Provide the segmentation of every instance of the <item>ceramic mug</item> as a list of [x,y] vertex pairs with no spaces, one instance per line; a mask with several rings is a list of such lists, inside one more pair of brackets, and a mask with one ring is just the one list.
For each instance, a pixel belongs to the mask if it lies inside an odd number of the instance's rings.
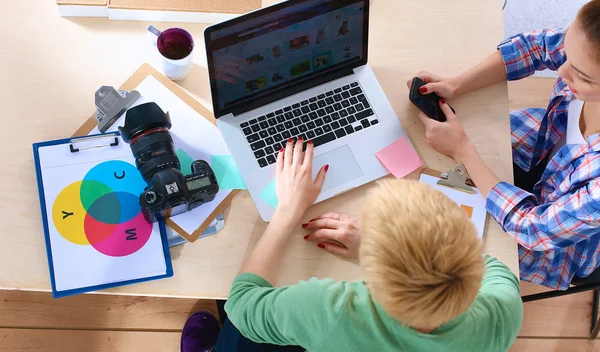
[[170,28],[161,32],[151,24],[147,29],[151,39],[152,44],[155,45],[161,57],[163,72],[168,78],[174,81],[182,80],[187,76],[191,68],[194,48],[194,41],[192,35],[184,29],[178,28]]

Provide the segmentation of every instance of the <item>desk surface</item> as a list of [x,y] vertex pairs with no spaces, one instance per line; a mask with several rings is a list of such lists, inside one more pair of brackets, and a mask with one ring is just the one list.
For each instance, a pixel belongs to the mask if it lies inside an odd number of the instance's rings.
[[[53,1],[36,0],[34,5],[29,1],[13,2],[11,10],[0,13],[0,99],[2,106],[0,118],[4,131],[0,172],[0,288],[30,290],[49,290],[50,286],[31,148],[31,143],[70,136],[94,111],[93,93],[101,85],[120,86],[144,61],[160,67],[145,33],[147,22],[126,22],[87,18],[61,18]],[[460,73],[491,53],[503,36],[502,13],[498,1],[465,0],[449,2],[444,0],[416,1],[376,0],[372,2],[369,62],[420,156],[431,169],[446,170],[453,166],[453,161],[433,151],[425,142],[424,129],[407,97],[406,80],[420,70],[427,70],[448,76]],[[224,298],[243,258],[260,236],[265,228],[247,192],[240,192],[226,213],[226,226],[218,235],[172,249],[175,276],[170,279],[113,289],[107,292],[122,294],[208,298]],[[502,180],[512,181],[512,173],[507,86],[502,83],[451,101],[467,132],[488,164]],[[303,240],[300,231],[293,238],[285,256],[278,284],[289,284],[314,276],[351,280],[361,278],[357,261],[340,259]],[[517,246],[489,216],[484,240],[486,252],[498,258],[518,274]],[[205,106],[211,106],[203,43],[198,42],[194,65],[190,76],[179,84]],[[366,185],[311,208],[304,219],[332,210],[359,217],[364,196],[370,186]],[[159,28],[179,26],[188,29],[199,42],[205,25],[154,23]]]

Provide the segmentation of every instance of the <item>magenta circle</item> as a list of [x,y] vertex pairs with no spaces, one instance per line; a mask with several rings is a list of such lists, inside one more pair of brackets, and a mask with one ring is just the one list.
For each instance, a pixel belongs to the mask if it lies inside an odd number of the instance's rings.
[[117,225],[112,234],[101,241],[91,244],[96,250],[108,256],[119,257],[126,256],[134,253],[141,249],[146,244],[150,237],[152,232],[152,224],[147,222],[141,211],[137,216],[126,222]]

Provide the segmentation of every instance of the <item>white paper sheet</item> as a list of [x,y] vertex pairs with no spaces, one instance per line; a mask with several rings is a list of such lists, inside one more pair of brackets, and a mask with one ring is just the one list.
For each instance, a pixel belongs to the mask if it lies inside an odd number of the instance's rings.
[[[218,128],[207,120],[152,76],[148,76],[135,89],[141,94],[141,98],[136,102],[134,106],[149,102],[156,102],[164,112],[169,112],[172,123],[171,134],[174,140],[175,150],[180,148],[195,160],[204,160],[210,164],[212,155],[229,155],[230,153],[224,140]],[[176,224],[189,234],[193,233],[209,216],[216,208],[229,194],[232,190],[221,190],[212,202],[206,203],[191,211],[175,216],[171,218]],[[108,131],[117,131],[119,126],[124,125],[125,113]],[[96,134],[100,132],[95,128],[90,134]]]
[[[117,147],[92,149],[71,154],[68,144],[49,146],[39,148],[40,163],[43,185],[56,290],[61,291],[162,275],[166,274],[166,263],[158,224],[148,224],[143,218],[135,195],[127,192],[127,188],[134,184],[140,187],[141,176],[137,173],[138,180],[130,178],[136,174],[128,171],[135,171],[134,161],[128,146],[121,140]],[[114,200],[110,195],[100,196],[109,189],[108,193],[120,195],[117,213],[118,221],[104,222],[108,215],[97,216],[92,214],[101,214],[103,210],[97,210]],[[118,163],[116,168],[100,169],[96,165],[107,165],[107,161]],[[82,192],[82,180],[93,186]],[[93,169],[101,171],[101,173],[89,172]],[[109,199],[104,203],[98,200]],[[94,193],[99,188],[102,192]]]
[[487,213],[485,205],[485,199],[478,190],[479,189],[474,188],[476,194],[469,194],[465,192],[454,190],[448,187],[439,185],[436,183],[441,179],[425,174],[421,174],[420,181],[428,184],[432,186],[443,193],[460,206],[464,206],[472,208],[472,214],[470,219],[477,229],[478,236],[481,240],[483,236]]

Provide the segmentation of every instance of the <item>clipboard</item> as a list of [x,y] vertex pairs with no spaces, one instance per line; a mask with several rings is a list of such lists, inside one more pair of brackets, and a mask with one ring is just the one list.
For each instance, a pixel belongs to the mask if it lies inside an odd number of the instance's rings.
[[467,175],[463,165],[459,164],[456,165],[450,170],[446,172],[442,172],[428,168],[424,168],[420,173],[423,174],[439,178],[438,185],[444,186],[458,190],[466,193],[473,194],[475,193],[472,188],[477,187],[473,182]]
[[[55,263],[53,256],[52,242],[50,236],[49,219],[42,174],[42,169],[40,153],[40,148],[52,146],[64,145],[65,150],[72,154],[77,154],[84,153],[88,150],[99,148],[109,148],[118,147],[120,138],[117,132],[104,135],[95,135],[75,138],[71,138],[35,143],[32,145],[34,157],[34,163],[36,175],[44,233],[51,285],[53,298],[59,298],[94,291],[100,290],[143,282],[172,277],[173,275],[173,270],[165,226],[164,222],[158,222],[160,237],[160,241],[165,262],[165,274],[153,275],[133,279],[120,280],[104,284],[85,285],[81,287],[70,289],[59,289],[57,286]],[[150,242],[145,242],[136,252],[145,245]]]
[[[144,63],[120,86],[118,90],[133,91],[147,76],[152,76],[190,107],[203,116],[214,125],[216,125],[216,120],[213,114],[176,84],[163,75],[148,64]],[[165,220],[166,224],[189,242],[193,242],[197,240],[211,224],[224,210],[239,192],[239,190],[232,190],[230,194],[221,202],[204,222],[192,233],[188,233],[174,222],[170,219]],[[87,136],[97,125],[94,113],[84,123],[73,135],[73,137],[83,136]]]

